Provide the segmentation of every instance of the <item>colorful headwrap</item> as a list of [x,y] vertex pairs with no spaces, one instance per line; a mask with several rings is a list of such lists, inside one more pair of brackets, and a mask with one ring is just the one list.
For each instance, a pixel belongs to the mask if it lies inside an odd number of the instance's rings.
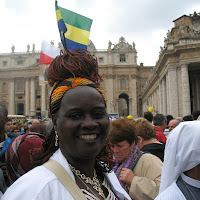
[[102,96],[105,103],[105,96],[102,91],[95,83],[88,79],[79,77],[77,78],[69,78],[62,81],[55,82],[53,86],[51,91],[49,107],[51,116],[56,113],[59,109],[62,97],[64,96],[65,92],[69,90],[70,89],[74,88],[78,86],[89,86],[95,88]]
[[30,170],[35,167],[31,162],[31,151],[35,148],[39,147],[43,142],[44,140],[44,136],[38,133],[26,133],[28,134],[21,135],[17,137],[10,143],[8,147],[5,155],[6,163],[6,170],[9,180],[12,182],[16,181],[18,178]]

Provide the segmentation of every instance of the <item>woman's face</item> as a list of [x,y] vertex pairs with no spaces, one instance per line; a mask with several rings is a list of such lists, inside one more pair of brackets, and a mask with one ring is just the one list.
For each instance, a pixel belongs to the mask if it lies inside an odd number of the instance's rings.
[[95,158],[98,154],[102,148],[105,142],[109,129],[109,119],[106,110],[103,98],[97,90],[93,88],[86,86],[79,86],[66,92],[61,101],[60,109],[59,110],[55,117],[54,124],[59,136],[59,146],[62,152],[66,158],[84,159],[88,159]]
[[131,145],[130,145],[128,141],[125,140],[125,141],[120,142],[115,144],[111,143],[110,142],[110,146],[113,152],[115,159],[119,162],[123,162],[129,155],[131,151],[135,145],[134,141]]

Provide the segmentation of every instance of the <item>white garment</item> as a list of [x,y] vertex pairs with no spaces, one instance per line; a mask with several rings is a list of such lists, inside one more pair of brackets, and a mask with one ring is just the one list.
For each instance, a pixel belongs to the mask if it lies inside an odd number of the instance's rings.
[[195,179],[191,179],[193,178],[187,176],[183,173],[182,172],[181,176],[183,180],[183,181],[192,186],[198,188],[200,188],[200,181]]
[[[54,173],[53,173],[43,166],[40,166],[33,169],[21,177],[15,182],[9,188],[3,196],[1,200],[75,200],[71,195],[57,178]],[[131,200],[131,199],[121,186],[114,172],[109,173],[105,173],[104,175],[107,179],[110,184],[113,192],[121,199],[128,198],[126,199]],[[71,176],[73,180],[75,180],[74,176],[71,170],[67,161],[59,149],[52,155],[50,159],[56,160],[58,162],[64,167]]]
[[185,196],[183,194],[179,188],[176,183],[176,181],[174,181],[171,185],[157,196],[154,200],[186,200]]
[[[184,195],[177,185],[175,180],[170,186],[161,193],[159,195],[155,200],[186,200],[185,196]],[[199,188],[200,188],[200,181],[193,179],[189,177],[182,173],[181,176],[183,180],[184,181],[188,184],[194,187]]]
[[182,122],[176,127],[172,130],[167,140],[165,151],[163,167],[161,177],[160,193],[162,192],[178,179],[182,172],[189,170],[200,164],[200,121],[191,121],[189,122]]

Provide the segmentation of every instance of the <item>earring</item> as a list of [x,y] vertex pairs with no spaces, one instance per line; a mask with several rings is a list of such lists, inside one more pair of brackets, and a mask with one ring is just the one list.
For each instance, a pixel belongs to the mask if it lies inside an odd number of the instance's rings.
[[58,146],[58,135],[56,130],[55,133],[55,146]]

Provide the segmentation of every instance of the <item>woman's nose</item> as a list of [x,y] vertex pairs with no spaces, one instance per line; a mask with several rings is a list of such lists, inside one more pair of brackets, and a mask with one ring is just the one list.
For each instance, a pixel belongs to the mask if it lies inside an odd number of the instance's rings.
[[94,119],[89,115],[87,115],[82,123],[82,126],[83,128],[94,129],[99,126],[98,125],[98,124],[96,120]]

